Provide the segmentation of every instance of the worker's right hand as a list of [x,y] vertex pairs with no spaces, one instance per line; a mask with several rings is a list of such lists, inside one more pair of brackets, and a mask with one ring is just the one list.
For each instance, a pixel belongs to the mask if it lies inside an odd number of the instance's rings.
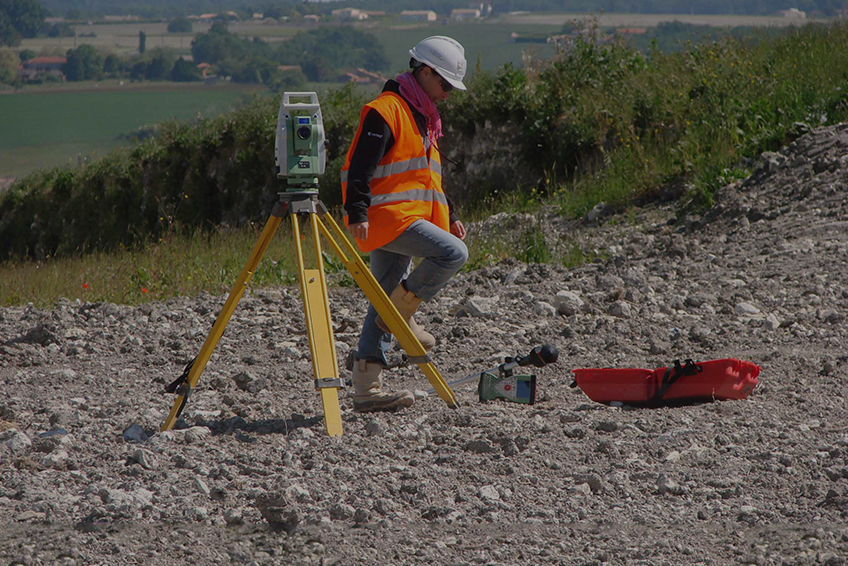
[[366,220],[366,222],[356,223],[348,225],[348,229],[351,234],[357,239],[362,241],[367,240],[368,234],[369,224]]

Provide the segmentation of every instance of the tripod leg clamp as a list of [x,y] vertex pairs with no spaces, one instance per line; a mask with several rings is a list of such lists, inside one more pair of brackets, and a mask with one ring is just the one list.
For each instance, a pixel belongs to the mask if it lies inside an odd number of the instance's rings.
[[407,358],[408,363],[421,364],[427,364],[431,363],[431,358],[426,354],[423,356],[411,356]]
[[345,383],[343,379],[339,378],[322,378],[320,379],[315,379],[314,381],[316,390],[327,388],[345,388]]

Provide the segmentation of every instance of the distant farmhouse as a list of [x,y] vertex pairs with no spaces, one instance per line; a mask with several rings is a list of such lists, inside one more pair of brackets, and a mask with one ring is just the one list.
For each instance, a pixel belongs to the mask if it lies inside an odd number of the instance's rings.
[[421,10],[417,11],[407,10],[402,10],[399,17],[404,21],[425,22],[435,22],[437,18],[436,12],[429,10]]
[[341,8],[343,9],[332,10],[332,18],[342,21],[357,21],[364,20],[369,18],[369,14],[365,11],[353,8]]
[[107,22],[132,22],[137,21],[141,18],[136,15],[105,15],[103,19]]
[[339,78],[345,80],[359,84],[383,84],[387,79],[378,73],[370,72],[363,68],[357,68],[355,72],[348,72]]
[[194,15],[188,16],[188,20],[197,20],[203,23],[212,23],[218,15],[217,13],[206,13],[208,14]]
[[459,23],[470,21],[475,21],[481,19],[481,14],[480,10],[475,8],[475,9],[453,9],[450,15],[450,21]]
[[796,8],[790,8],[790,9],[778,11],[778,15],[786,18],[805,19],[806,17],[806,13]]
[[615,32],[620,35],[627,36],[642,35],[647,33],[647,28],[616,28]]
[[24,81],[32,81],[49,76],[57,77],[64,81],[65,77],[62,71],[62,67],[66,64],[67,59],[63,57],[49,56],[43,56],[30,59],[22,63],[18,68],[18,76]]
[[195,66],[200,72],[203,79],[208,79],[206,78],[214,77],[212,70],[212,65],[207,62],[203,62]]
[[187,16],[187,20],[197,21],[204,23],[212,23],[216,20],[220,19],[237,20],[241,19],[235,11],[225,11],[218,13],[208,13],[199,15],[191,15]]

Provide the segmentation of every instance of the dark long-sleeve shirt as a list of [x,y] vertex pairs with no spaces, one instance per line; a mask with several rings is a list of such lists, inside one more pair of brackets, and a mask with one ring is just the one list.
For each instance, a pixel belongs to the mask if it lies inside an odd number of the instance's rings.
[[[378,165],[393,146],[395,141],[389,126],[380,114],[371,108],[363,120],[360,135],[353,152],[348,172],[347,189],[344,208],[348,215],[349,224],[368,222],[367,211],[371,203],[371,195],[370,182]],[[424,139],[427,134],[426,118],[408,102],[419,131]],[[400,95],[399,83],[394,80],[388,80],[382,91],[388,91]],[[457,220],[450,199],[448,199],[451,225]],[[422,144],[427,140],[422,139]]]

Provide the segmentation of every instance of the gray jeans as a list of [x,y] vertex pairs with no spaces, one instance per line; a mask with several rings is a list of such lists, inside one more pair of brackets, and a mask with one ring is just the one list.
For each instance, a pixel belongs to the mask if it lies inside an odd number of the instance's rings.
[[[388,295],[405,279],[406,288],[424,301],[429,301],[437,294],[468,260],[467,246],[458,238],[423,219],[415,222],[394,240],[370,253],[371,272]],[[360,336],[356,358],[387,365],[385,354],[391,346],[391,335],[381,330],[375,323],[377,313],[373,306],[369,306]],[[413,257],[423,258],[422,262],[410,273]]]

